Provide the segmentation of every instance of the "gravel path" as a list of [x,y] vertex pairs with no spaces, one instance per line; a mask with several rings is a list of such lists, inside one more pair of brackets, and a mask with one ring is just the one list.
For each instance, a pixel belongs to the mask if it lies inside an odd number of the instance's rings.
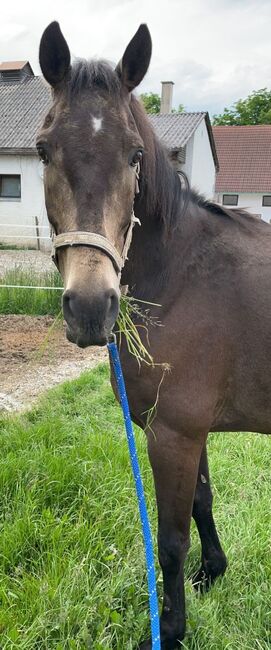
[[50,253],[46,253],[39,251],[33,250],[0,250],[0,279],[4,275],[6,271],[10,270],[17,266],[24,270],[33,270],[34,272],[41,273],[47,272],[55,270],[55,266],[51,259]]
[[[54,320],[47,316],[34,317],[28,316],[0,315],[0,410],[9,411],[25,410],[33,404],[42,392],[53,386],[66,380],[78,377],[82,371],[92,368],[102,361],[106,361],[108,357],[106,348],[91,347],[83,350],[68,342],[65,336],[65,327],[61,322],[50,334],[50,328]],[[49,339],[43,351],[44,341],[48,335]]]

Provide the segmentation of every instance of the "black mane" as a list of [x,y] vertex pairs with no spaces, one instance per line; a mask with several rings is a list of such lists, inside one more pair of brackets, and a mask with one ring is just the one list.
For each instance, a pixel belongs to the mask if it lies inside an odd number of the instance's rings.
[[139,132],[144,142],[145,148],[141,173],[140,192],[146,203],[146,209],[150,218],[159,222],[168,232],[174,230],[179,224],[189,191],[189,182],[185,176],[185,190],[182,189],[182,185],[179,174],[174,170],[167,151],[157,137],[141,103],[136,97],[132,95],[130,106],[132,114]]
[[190,197],[192,201],[209,212],[220,216],[226,218],[231,219],[236,222],[238,221],[241,225],[247,226],[252,224],[259,223],[259,219],[254,215],[248,212],[247,212],[245,208],[236,208],[232,209],[207,199],[203,196],[194,190],[190,190]]

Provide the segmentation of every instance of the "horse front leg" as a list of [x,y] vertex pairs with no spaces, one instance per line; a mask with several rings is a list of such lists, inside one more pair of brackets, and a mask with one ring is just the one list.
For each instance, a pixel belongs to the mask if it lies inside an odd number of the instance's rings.
[[213,497],[210,484],[207,451],[206,445],[204,445],[200,460],[199,468],[193,508],[193,517],[197,526],[201,541],[202,549],[201,566],[198,572],[193,576],[192,581],[195,588],[201,591],[207,590],[215,580],[219,576],[225,573],[227,566],[227,560],[220,543],[213,517],[212,509]]
[[[189,437],[157,425],[155,428],[156,434],[149,432],[148,437],[148,451],[154,477],[158,511],[158,541],[159,561],[162,569],[164,590],[162,611],[160,619],[161,645],[162,650],[171,650],[183,639],[185,631],[184,563],[189,544],[191,515],[200,458],[206,435]],[[151,650],[151,640],[144,642],[139,646],[140,650]]]

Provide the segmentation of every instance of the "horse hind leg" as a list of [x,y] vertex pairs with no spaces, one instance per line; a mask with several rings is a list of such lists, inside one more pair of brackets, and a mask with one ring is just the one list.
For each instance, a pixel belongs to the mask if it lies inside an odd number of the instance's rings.
[[207,591],[217,577],[221,576],[225,573],[227,566],[227,560],[220,543],[213,517],[212,508],[213,497],[211,489],[210,482],[206,444],[205,444],[201,455],[196,488],[192,513],[200,536],[202,548],[201,564],[200,568],[191,579],[196,590],[203,591]]

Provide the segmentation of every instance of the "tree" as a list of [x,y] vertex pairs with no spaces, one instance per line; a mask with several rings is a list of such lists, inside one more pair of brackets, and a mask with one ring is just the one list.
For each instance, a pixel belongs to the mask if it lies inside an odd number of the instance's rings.
[[161,100],[159,95],[155,93],[144,93],[140,95],[141,100],[144,106],[147,113],[156,114],[160,112]]
[[[146,112],[152,114],[156,114],[160,113],[161,104],[161,100],[159,95],[155,93],[144,93],[140,95],[140,98],[145,108]],[[180,103],[177,109],[172,109],[172,113],[179,113],[184,111],[184,106]]]
[[173,108],[171,112],[174,113],[181,113],[185,111],[185,108],[183,104],[179,104],[178,108],[177,109]]
[[266,87],[257,91],[253,91],[246,99],[240,99],[234,103],[232,107],[228,108],[225,108],[223,113],[219,115],[215,115],[213,119],[213,125],[238,125],[261,124],[271,124],[271,92]]

